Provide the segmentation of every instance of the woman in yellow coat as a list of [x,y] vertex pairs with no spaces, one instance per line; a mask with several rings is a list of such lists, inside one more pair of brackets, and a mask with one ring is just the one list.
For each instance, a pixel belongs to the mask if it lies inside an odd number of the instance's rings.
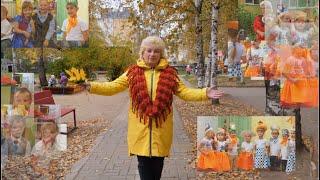
[[128,134],[127,138],[128,144],[128,151],[129,155],[137,155],[138,159],[138,167],[141,180],[148,179],[160,179],[163,166],[164,157],[168,157],[172,143],[173,129],[173,117],[172,108],[173,94],[182,99],[189,101],[201,101],[210,98],[218,98],[222,96],[223,92],[212,88],[194,89],[187,88],[178,77],[177,72],[173,67],[169,66],[164,54],[165,46],[164,42],[158,37],[151,36],[143,40],[140,49],[140,58],[135,65],[129,67],[127,71],[117,79],[111,82],[99,83],[101,82],[93,82],[88,86],[90,93],[110,96],[125,90],[129,87],[130,97],[130,104],[128,124]]

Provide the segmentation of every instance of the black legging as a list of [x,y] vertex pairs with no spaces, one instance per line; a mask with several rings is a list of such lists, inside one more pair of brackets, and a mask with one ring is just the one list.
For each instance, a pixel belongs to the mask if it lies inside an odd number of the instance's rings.
[[138,162],[138,166],[140,178],[142,180],[160,180],[164,162],[164,157],[153,157],[137,156]]

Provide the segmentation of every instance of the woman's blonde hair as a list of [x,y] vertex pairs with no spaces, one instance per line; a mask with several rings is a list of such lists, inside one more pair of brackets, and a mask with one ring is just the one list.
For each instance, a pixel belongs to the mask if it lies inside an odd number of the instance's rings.
[[140,59],[144,58],[143,57],[143,54],[144,52],[149,46],[151,44],[155,46],[161,50],[161,57],[159,58],[166,58],[165,53],[165,44],[163,40],[159,37],[155,36],[149,36],[142,40],[142,41],[139,52]]

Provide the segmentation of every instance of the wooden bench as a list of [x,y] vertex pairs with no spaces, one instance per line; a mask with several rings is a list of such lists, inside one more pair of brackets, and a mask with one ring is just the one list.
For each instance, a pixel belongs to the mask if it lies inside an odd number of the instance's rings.
[[[34,103],[40,105],[51,104],[55,104],[52,94],[50,90],[46,90],[39,92],[35,92],[34,95]],[[74,126],[72,129],[67,132],[67,134],[71,133],[73,131],[77,128],[76,123],[76,117],[75,108],[61,107],[61,117],[62,117],[72,112],[73,112]]]

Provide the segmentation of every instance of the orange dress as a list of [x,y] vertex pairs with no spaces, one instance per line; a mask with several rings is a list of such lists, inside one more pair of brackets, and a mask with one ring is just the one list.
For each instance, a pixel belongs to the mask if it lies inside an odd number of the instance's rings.
[[308,106],[312,106],[316,104],[317,98],[314,94],[317,87],[317,81],[315,78],[311,78],[310,65],[310,59],[307,58],[307,50],[302,48],[295,48],[293,51],[293,56],[290,56],[285,63],[283,71],[283,74],[288,77],[296,79],[295,83],[287,79],[285,80],[280,95],[280,99],[281,105],[285,107]]
[[242,142],[241,149],[244,151],[240,152],[240,153],[237,160],[237,164],[236,164],[239,169],[246,170],[253,170],[254,165],[253,156],[253,150],[254,146],[253,143],[249,142],[251,143],[246,142]]
[[280,78],[279,77],[281,73],[280,68],[280,57],[275,50],[270,50],[268,54],[265,62],[264,63],[265,75],[265,79],[269,80],[274,79]]
[[213,140],[211,139],[204,138],[200,141],[200,145],[206,153],[200,153],[199,157],[198,158],[197,165],[197,169],[200,170],[213,170],[217,168],[217,164],[215,163],[216,155],[215,151],[213,150],[212,145]]
[[218,141],[217,146],[217,152],[215,154],[214,164],[215,164],[219,165],[215,167],[214,170],[214,171],[221,172],[230,171],[231,169],[230,161],[227,152],[225,152],[227,143],[227,141]]
[[259,49],[251,48],[248,51],[247,58],[249,62],[248,64],[249,64],[245,72],[244,77],[256,77],[260,75],[261,73],[261,65],[263,57],[262,56],[263,54],[262,49],[258,48]]

